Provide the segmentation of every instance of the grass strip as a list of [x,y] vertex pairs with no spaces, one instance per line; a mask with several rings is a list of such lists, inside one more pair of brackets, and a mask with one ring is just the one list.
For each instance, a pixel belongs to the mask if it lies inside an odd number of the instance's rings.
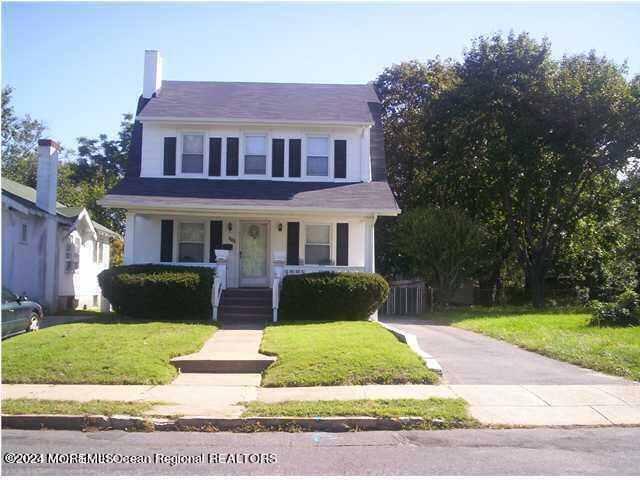
[[425,400],[409,399],[353,400],[343,401],[289,401],[274,403],[268,403],[256,401],[246,403],[246,410],[241,414],[245,417],[333,417],[360,416],[382,418],[419,417],[424,420],[425,428],[463,428],[477,426],[477,421],[468,413],[467,404],[463,399],[430,398]]
[[145,412],[151,409],[158,402],[128,401],[110,401],[96,400],[84,402],[67,400],[49,400],[22,398],[15,399],[2,399],[2,414],[18,415],[23,414],[79,415],[105,415],[103,416],[122,415],[140,416]]

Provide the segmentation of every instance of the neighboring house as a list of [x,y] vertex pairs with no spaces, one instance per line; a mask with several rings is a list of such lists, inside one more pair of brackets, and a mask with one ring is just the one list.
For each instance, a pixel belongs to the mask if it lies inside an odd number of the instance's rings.
[[49,311],[79,307],[105,307],[97,281],[97,273],[109,267],[111,238],[121,238],[118,234],[91,220],[88,211],[81,207],[68,207],[56,201],[58,156],[58,145],[50,140],[39,140],[37,190],[5,178],[1,179],[2,193],[2,284],[18,295],[25,295],[43,305]]
[[139,99],[126,177],[100,201],[101,205],[127,209],[124,263],[167,263],[209,265],[219,269],[222,288],[251,287],[270,287],[283,275],[324,270],[374,272],[374,226],[378,216],[395,216],[400,212],[385,177],[384,143],[379,100],[372,85],[167,81],[162,79],[162,59],[157,51],[145,51],[143,93]]

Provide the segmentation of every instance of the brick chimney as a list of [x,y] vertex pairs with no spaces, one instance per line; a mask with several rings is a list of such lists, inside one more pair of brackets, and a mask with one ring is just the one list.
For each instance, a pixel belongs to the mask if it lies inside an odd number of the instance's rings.
[[145,50],[145,52],[143,86],[143,98],[150,98],[157,93],[161,86],[162,82],[162,72],[163,60],[158,50]]
[[59,144],[54,141],[47,139],[40,139],[38,142],[38,157],[37,178],[36,205],[43,210],[55,215],[56,211],[57,185],[58,159],[58,152],[61,150]]

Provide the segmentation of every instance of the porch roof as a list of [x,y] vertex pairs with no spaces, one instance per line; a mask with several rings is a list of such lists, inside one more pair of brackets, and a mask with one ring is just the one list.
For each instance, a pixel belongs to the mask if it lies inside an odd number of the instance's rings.
[[[387,182],[351,183],[256,180],[231,180],[170,178],[126,177],[99,202],[103,206],[126,208],[154,207],[165,208],[170,205],[174,209],[178,206],[197,209],[242,210],[340,211],[361,212],[365,214],[390,215],[397,215],[400,211]],[[167,198],[172,200],[167,205]]]

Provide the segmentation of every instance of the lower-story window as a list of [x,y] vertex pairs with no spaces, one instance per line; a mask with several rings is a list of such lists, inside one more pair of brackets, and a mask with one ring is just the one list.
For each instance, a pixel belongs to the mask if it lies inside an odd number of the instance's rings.
[[178,260],[181,262],[204,262],[205,232],[205,228],[203,223],[179,223],[179,230]]
[[331,263],[330,230],[330,225],[306,225],[305,232],[305,264],[312,265],[328,265]]
[[78,270],[79,266],[79,251],[80,249],[79,242],[71,238],[67,238],[65,245],[65,273],[72,273]]

